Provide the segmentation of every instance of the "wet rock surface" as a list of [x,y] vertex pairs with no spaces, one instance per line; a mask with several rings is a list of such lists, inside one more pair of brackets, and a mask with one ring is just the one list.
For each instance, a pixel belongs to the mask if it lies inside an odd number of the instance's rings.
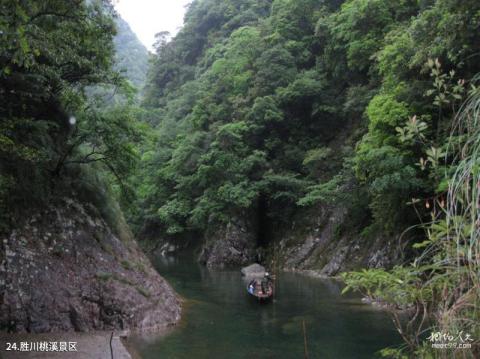
[[340,207],[322,207],[317,210],[313,221],[304,227],[300,233],[294,229],[286,230],[277,235],[279,247],[277,255],[281,260],[284,269],[295,271],[313,271],[319,276],[334,276],[342,272],[362,268],[389,268],[401,261],[403,249],[398,236],[390,236],[386,238],[380,235],[369,239],[361,238],[358,234],[350,233],[339,233],[338,229],[349,220],[347,209]]
[[243,219],[237,219],[230,222],[214,233],[207,234],[205,237],[207,238],[199,257],[199,262],[210,268],[221,268],[229,266],[236,266],[245,265],[252,262],[256,254],[256,229],[254,224],[250,221]]
[[[219,229],[205,233],[198,261],[210,268],[239,267],[255,262],[280,267],[288,271],[308,271],[320,277],[328,277],[335,276],[342,272],[364,268],[389,268],[403,261],[405,250],[406,238],[401,239],[399,235],[386,235],[378,234],[365,238],[360,235],[362,224],[351,225],[352,219],[348,209],[340,205],[333,206],[319,205],[318,207],[298,212],[289,223],[282,225],[266,224],[274,229],[267,234],[266,248],[258,247],[262,239],[265,246],[265,237],[259,239],[258,221],[244,219],[250,217],[237,218]],[[160,247],[162,256],[177,251],[170,242],[164,242]]]
[[27,220],[25,224],[2,239],[0,245],[0,330],[37,333],[44,332],[105,330],[152,331],[177,323],[180,316],[180,302],[171,287],[153,268],[130,235],[116,236],[101,218],[93,207],[65,199]]

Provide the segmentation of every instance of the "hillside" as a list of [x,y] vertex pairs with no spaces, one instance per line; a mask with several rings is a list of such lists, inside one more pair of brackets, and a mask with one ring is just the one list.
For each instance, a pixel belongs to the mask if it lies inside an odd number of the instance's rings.
[[118,16],[115,21],[117,30],[117,34],[114,38],[115,53],[115,69],[123,74],[141,91],[146,81],[146,76],[148,69],[148,52],[144,45],[140,42],[135,34],[131,29],[127,22]]
[[457,81],[472,80],[479,69],[472,57],[478,49],[474,34],[478,34],[478,26],[465,9],[478,7],[476,3],[467,1],[456,4],[446,1],[388,3],[379,1],[293,1],[285,0],[267,1],[204,0],[192,2],[185,18],[185,26],[171,42],[160,42],[149,73],[144,102],[158,137],[144,152],[143,170],[134,181],[139,195],[129,219],[142,237],[181,243],[183,239],[202,232],[206,244],[200,260],[213,266],[246,263],[266,252],[272,257],[277,255],[287,269],[312,269],[330,275],[354,268],[391,266],[413,255],[411,244],[423,240],[424,233],[420,228],[401,235],[408,228],[430,219],[435,199],[442,197],[446,179],[439,173],[444,167],[439,162],[450,134],[452,118],[467,94],[465,85],[458,85]]
[[[172,41],[160,41],[148,75],[144,104],[155,137],[142,148],[141,169],[129,179],[136,190],[136,199],[128,207],[128,219],[144,243],[162,253],[180,250],[192,242],[200,247],[197,260],[211,268],[233,267],[259,261],[269,266],[324,276],[341,275],[348,287],[390,307],[397,328],[405,342],[410,357],[430,357],[431,348],[420,340],[428,318],[436,318],[434,329],[445,332],[462,330],[477,333],[479,287],[478,270],[478,169],[478,90],[480,21],[480,2],[471,0],[386,1],[374,0],[195,0],[187,11],[184,27]],[[410,309],[406,325],[395,314],[396,309]],[[401,349],[388,352],[395,357],[402,357]]]
[[[158,274],[138,247],[117,204],[116,192],[127,193],[122,183],[135,167],[138,157],[135,147],[143,138],[142,127],[133,115],[134,110],[129,103],[106,103],[92,96],[92,88],[107,86],[128,97],[130,89],[115,68],[115,48],[113,38],[116,31],[114,14],[108,2],[26,1],[13,4],[1,3],[0,101],[0,331],[30,333],[60,331],[122,330],[129,331],[155,330],[177,323],[180,315],[180,303],[174,291]],[[147,54],[127,27],[119,32],[121,51],[128,61],[138,49],[135,56],[140,62],[131,71],[132,81],[141,81],[140,69]]]
[[[480,86],[480,1],[472,0],[194,0],[187,8],[183,27],[172,40],[164,33],[158,34],[154,53],[149,55],[109,1],[24,0],[0,2],[0,276],[0,331],[15,332],[156,330],[179,322],[182,301],[140,250],[135,238],[155,257],[155,264],[186,298],[188,319],[167,339],[143,344],[149,358],[165,352],[176,358],[198,351],[204,356],[273,356],[283,352],[308,357],[308,344],[315,340],[318,354],[326,357],[343,345],[350,357],[433,358],[480,358]],[[284,294],[277,299],[259,278],[249,293],[237,270],[254,261],[266,267]],[[389,323],[383,311],[372,311],[364,302],[374,303],[390,314],[393,331],[377,343],[404,344],[379,350],[368,330],[374,326],[379,337]],[[272,307],[246,302],[255,292],[274,300]],[[349,290],[357,295],[339,300]],[[287,272],[309,273],[318,279]]]

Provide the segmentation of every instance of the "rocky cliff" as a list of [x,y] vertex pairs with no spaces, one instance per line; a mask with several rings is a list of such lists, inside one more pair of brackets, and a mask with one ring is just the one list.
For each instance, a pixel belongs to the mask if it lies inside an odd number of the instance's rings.
[[270,258],[279,262],[280,266],[287,270],[311,271],[317,275],[326,276],[334,276],[342,272],[364,268],[389,268],[401,261],[404,251],[405,239],[398,235],[386,235],[378,234],[366,237],[361,235],[357,228],[350,230],[343,230],[347,225],[350,219],[348,210],[342,206],[337,207],[321,206],[302,216],[308,220],[294,221],[288,228],[280,228],[274,232],[275,248],[270,248]]
[[[257,225],[252,225],[255,222],[238,219],[215,231],[207,232],[199,258],[200,262],[211,268],[221,268],[227,266],[240,266],[259,260],[268,266],[275,264],[286,270],[293,271],[308,271],[321,276],[334,276],[342,272],[363,268],[388,268],[402,261],[406,240],[399,235],[388,235],[376,234],[368,236],[362,236],[359,229],[350,227],[351,215],[346,207],[338,206],[318,206],[317,208],[301,211],[296,214],[290,223],[275,226],[270,223],[263,223],[269,230],[258,231]],[[263,243],[266,248],[258,248],[258,243]],[[258,238],[260,232],[268,238]]]
[[129,331],[152,331],[176,323],[180,316],[180,301],[170,286],[152,267],[128,232],[121,235],[115,234],[93,206],[85,205],[70,199],[64,199],[25,220],[23,225],[2,238],[0,245],[0,330],[20,332],[35,332],[109,330],[117,329]]
[[239,217],[232,220],[228,223],[212,232],[207,232],[205,236],[205,242],[203,246],[198,260],[210,268],[221,268],[231,266],[239,266],[249,264],[256,259],[257,231],[257,225],[254,220]]

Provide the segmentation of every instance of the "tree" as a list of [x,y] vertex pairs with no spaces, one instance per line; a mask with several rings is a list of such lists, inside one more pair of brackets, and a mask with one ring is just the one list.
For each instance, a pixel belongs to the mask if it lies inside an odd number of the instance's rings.
[[101,162],[119,177],[124,175],[135,154],[133,143],[139,137],[129,113],[122,110],[109,111],[100,109],[94,98],[88,96],[87,89],[92,86],[105,85],[121,87],[124,81],[112,68],[114,59],[114,45],[112,39],[115,34],[114,13],[109,1],[77,1],[46,0],[42,1],[0,1],[1,12],[0,67],[0,167],[3,181],[10,185],[3,193],[2,203],[9,205],[12,216],[16,208],[27,208],[36,202],[43,202],[54,192],[63,189],[69,166],[82,163]]

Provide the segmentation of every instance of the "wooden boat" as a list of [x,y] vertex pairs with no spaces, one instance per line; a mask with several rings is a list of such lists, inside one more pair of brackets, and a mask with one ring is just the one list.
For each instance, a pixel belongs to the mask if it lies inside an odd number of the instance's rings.
[[247,286],[247,293],[261,301],[265,301],[273,297],[274,291],[274,287],[273,280],[269,279],[252,279]]

